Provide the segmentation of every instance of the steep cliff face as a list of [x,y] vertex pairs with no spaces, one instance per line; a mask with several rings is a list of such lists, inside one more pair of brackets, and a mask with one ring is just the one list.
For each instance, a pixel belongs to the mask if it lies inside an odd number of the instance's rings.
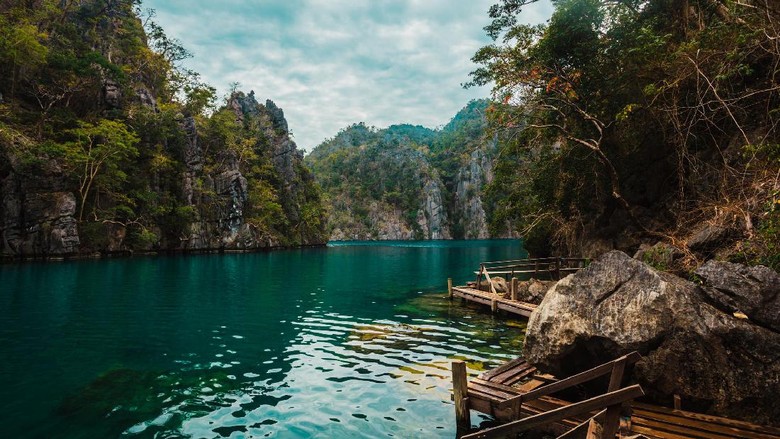
[[[264,106],[257,102],[253,91],[247,94],[236,92],[229,99],[224,109],[232,114],[236,126],[246,130],[244,141],[250,143],[249,159],[240,157],[241,152],[230,148],[220,151],[213,163],[204,170],[204,157],[193,118],[186,118],[181,125],[187,134],[184,153],[186,168],[183,180],[184,195],[188,206],[192,207],[196,214],[187,236],[181,239],[183,248],[194,250],[213,249],[257,249],[293,243],[307,245],[325,242],[320,224],[302,224],[302,211],[307,203],[316,210],[320,209],[319,196],[309,196],[307,191],[316,193],[312,179],[302,165],[302,154],[289,136],[288,125],[282,110],[269,99]],[[265,165],[271,168],[265,172],[271,173],[275,184],[270,202],[281,207],[285,223],[299,229],[298,236],[291,236],[283,230],[270,230],[254,224],[247,218],[252,209],[263,208],[252,197],[253,184],[243,174],[252,173],[254,168]],[[194,181],[199,181],[199,186],[195,188]]]
[[425,235],[425,239],[451,239],[447,214],[441,187],[441,183],[436,179],[430,178],[425,181],[423,189],[424,194],[422,207],[418,212],[417,222]]
[[318,146],[306,159],[324,190],[329,201],[328,221],[332,240],[358,239],[481,239],[511,235],[507,230],[491,233],[488,227],[488,211],[484,199],[485,186],[492,180],[495,142],[486,137],[484,112],[487,105],[486,101],[474,101],[458,113],[448,125],[437,131],[417,126],[399,125],[380,130],[357,124],[343,130],[335,137]]
[[133,0],[116,0],[109,6],[90,0],[42,8],[17,2],[0,5],[2,16],[24,17],[24,23],[2,22],[3,32],[28,32],[30,56],[37,56],[22,69],[7,62],[18,57],[7,46],[0,46],[0,258],[64,256],[110,252],[218,250],[321,244],[325,242],[321,193],[290,136],[283,110],[270,100],[260,105],[253,94],[233,93],[219,109],[215,105],[216,90],[201,82],[193,72],[179,70],[177,62],[187,52],[157,26],[147,35]]
[[39,176],[26,176],[11,172],[1,179],[0,187],[2,191],[2,203],[0,207],[0,233],[2,233],[2,254],[36,254],[65,255],[77,251],[80,243],[77,227],[76,212],[76,199],[72,192],[63,191],[54,179],[50,180]]
[[456,190],[454,196],[454,207],[458,212],[458,227],[462,232],[465,239],[485,239],[489,237],[486,213],[483,206],[482,193],[484,187],[492,181],[493,162],[483,150],[479,149],[472,152],[468,163],[459,170],[456,179]]

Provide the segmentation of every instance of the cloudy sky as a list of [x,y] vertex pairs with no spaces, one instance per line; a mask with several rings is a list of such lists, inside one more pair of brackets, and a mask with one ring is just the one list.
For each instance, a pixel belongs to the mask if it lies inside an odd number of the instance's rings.
[[[220,96],[225,96],[231,83],[238,82],[246,93],[253,89],[261,103],[268,97],[283,109],[299,147],[309,150],[344,127],[360,121],[382,128],[396,123],[418,124],[434,128],[444,124],[471,99],[489,96],[488,88],[464,90],[461,85],[475,67],[470,60],[476,49],[491,42],[482,29],[489,21],[487,11],[494,0],[143,0],[143,7],[156,10],[155,21],[164,28],[169,37],[178,39],[195,56],[185,62],[186,66],[200,73],[206,82],[217,88]],[[523,21],[537,23],[548,19],[552,9],[546,1],[523,10]]]

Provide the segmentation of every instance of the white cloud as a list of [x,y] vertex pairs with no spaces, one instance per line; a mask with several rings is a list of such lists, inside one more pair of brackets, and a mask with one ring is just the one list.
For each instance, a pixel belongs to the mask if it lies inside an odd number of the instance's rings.
[[[485,97],[490,93],[486,88],[462,89],[459,84],[469,81],[468,73],[475,68],[469,59],[478,48],[491,42],[482,29],[490,21],[486,11],[495,0],[223,0],[219,2],[203,0],[144,0],[144,7],[157,9],[156,19],[170,37],[178,38],[195,56],[185,63],[224,94],[232,82],[239,82],[245,91],[254,90],[259,99],[269,98],[283,109],[299,146],[309,150],[347,125],[362,121],[381,128],[395,123],[409,123],[435,127],[444,124],[471,99]],[[545,1],[527,8],[522,17],[524,21],[536,23],[548,18],[552,7]]]

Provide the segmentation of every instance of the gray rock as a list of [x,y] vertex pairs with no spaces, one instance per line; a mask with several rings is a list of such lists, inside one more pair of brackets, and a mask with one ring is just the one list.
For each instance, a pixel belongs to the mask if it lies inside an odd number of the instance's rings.
[[659,242],[652,246],[644,245],[643,243],[633,256],[636,259],[649,264],[657,268],[666,268],[671,267],[673,263],[684,256],[684,254],[678,247],[661,242]]
[[104,101],[109,108],[119,108],[121,104],[121,90],[118,83],[111,79],[105,79],[103,86],[103,95]]
[[273,128],[279,130],[284,133],[288,133],[288,124],[285,118],[283,110],[276,105],[272,100],[268,99],[266,102],[265,106],[268,111],[272,124]]
[[492,171],[493,165],[492,161],[483,150],[478,149],[472,152],[468,164],[459,170],[456,181],[455,204],[459,209],[459,227],[463,231],[465,239],[489,239],[486,214],[482,200],[482,187],[492,181]]
[[545,371],[565,376],[635,350],[645,356],[636,366],[634,376],[653,400],[670,403],[673,394],[680,394],[687,409],[773,424],[780,418],[780,407],[776,402],[776,395],[780,393],[780,334],[731,315],[711,305],[699,285],[660,271],[617,251],[611,251],[586,268],[561,280],[549,290],[541,304],[529,319],[524,354],[528,361]]
[[543,281],[537,280],[532,278],[528,283],[527,289],[527,293],[524,301],[531,303],[537,304],[541,303],[550,287],[557,283],[554,281]]
[[142,106],[152,109],[155,112],[159,112],[159,110],[156,99],[152,93],[146,86],[140,86],[135,89],[136,97]]
[[706,223],[704,223],[693,231],[687,242],[689,248],[694,251],[701,252],[708,252],[720,246],[724,241],[728,241],[734,233],[731,229],[722,225]]
[[448,220],[441,189],[441,185],[438,178],[429,178],[426,179],[423,189],[423,205],[420,213],[424,216],[418,219],[418,223],[424,232],[426,239],[451,239]]
[[780,332],[780,275],[768,267],[762,266],[749,267],[739,264],[710,260],[695,271],[696,275],[703,280],[704,291],[717,306],[729,312],[740,311],[759,324]]
[[72,192],[47,191],[43,189],[25,190],[18,176],[12,174],[3,181],[3,198],[0,207],[0,230],[2,230],[2,254],[9,256],[26,256],[65,255],[77,252],[80,244],[77,221],[74,217],[76,210],[76,199]]

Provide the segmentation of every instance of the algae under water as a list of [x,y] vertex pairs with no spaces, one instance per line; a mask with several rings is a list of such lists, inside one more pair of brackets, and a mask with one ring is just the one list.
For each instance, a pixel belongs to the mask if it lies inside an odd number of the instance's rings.
[[523,327],[445,298],[447,276],[464,283],[480,261],[524,257],[520,240],[341,243],[322,248],[235,255],[207,255],[0,265],[0,418],[4,437],[188,437],[199,438],[224,437],[455,437],[454,408],[450,399],[450,360],[467,359],[472,374],[520,354]]

